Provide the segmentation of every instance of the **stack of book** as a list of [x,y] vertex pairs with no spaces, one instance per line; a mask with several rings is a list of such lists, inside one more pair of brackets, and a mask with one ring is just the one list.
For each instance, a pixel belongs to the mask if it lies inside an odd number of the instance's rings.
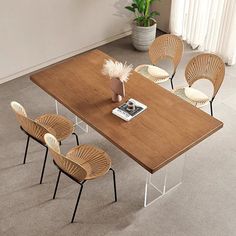
[[[147,106],[139,102],[134,99],[130,98],[127,102],[116,108],[112,110],[112,113],[117,116],[126,121],[129,121],[138,115],[142,112],[147,108]],[[129,105],[129,104],[133,104],[133,106],[131,109]]]

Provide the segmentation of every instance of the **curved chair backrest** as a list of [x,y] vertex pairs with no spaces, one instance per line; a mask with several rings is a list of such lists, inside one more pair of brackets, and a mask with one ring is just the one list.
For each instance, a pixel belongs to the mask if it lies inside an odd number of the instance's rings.
[[41,125],[37,123],[33,120],[28,117],[26,112],[23,106],[17,102],[13,101],[11,102],[11,106],[16,115],[16,117],[20,125],[26,133],[30,134],[30,135],[38,140],[44,144],[45,144],[44,138],[43,138],[45,134],[49,132],[46,128]]
[[160,61],[164,59],[169,59],[173,62],[174,70],[173,72],[175,73],[178,65],[182,57],[184,47],[183,45],[183,41],[177,36],[170,34],[164,34],[164,35],[157,37],[154,41],[149,48],[149,57],[153,65],[156,65]]
[[17,102],[16,101],[12,101],[11,104],[12,109],[18,114],[22,115],[23,116],[27,117],[27,114],[23,106]]
[[223,81],[225,73],[225,65],[222,59],[218,56],[214,54],[208,53],[205,53],[198,55],[191,59],[187,65],[185,71],[185,77],[189,86],[193,86],[191,85],[198,80],[203,79],[207,79],[212,82],[214,88],[213,97],[214,98],[218,91]]
[[84,180],[86,178],[87,174],[86,170],[81,166],[77,163],[76,163],[62,155],[60,151],[60,147],[58,142],[57,140],[52,134],[48,133],[44,135],[45,144],[46,143],[52,155],[53,159],[58,167],[65,172],[77,180],[80,181]]

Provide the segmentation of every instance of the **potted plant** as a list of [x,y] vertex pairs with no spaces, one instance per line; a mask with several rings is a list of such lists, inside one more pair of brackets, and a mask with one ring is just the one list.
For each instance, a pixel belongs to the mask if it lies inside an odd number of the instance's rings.
[[125,95],[125,88],[124,83],[128,81],[129,77],[130,74],[133,67],[132,65],[127,65],[126,63],[122,64],[121,62],[115,61],[114,63],[114,61],[110,59],[111,60],[105,60],[103,67],[102,73],[107,76],[109,76],[111,80],[112,100],[114,102],[120,102]]
[[155,40],[156,34],[156,21],[154,17],[160,14],[156,11],[150,11],[150,8],[152,4],[155,0],[132,0],[132,4],[129,6],[124,7],[135,14],[135,18],[133,22],[132,36],[132,40],[134,47],[138,50],[143,51],[147,51],[151,43]]

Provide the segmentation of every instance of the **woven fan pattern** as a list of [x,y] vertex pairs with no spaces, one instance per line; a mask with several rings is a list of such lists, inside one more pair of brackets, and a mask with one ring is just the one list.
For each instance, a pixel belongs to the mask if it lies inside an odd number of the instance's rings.
[[54,136],[50,134],[45,134],[45,140],[49,148],[55,162],[58,166],[60,168],[67,173],[72,176],[79,181],[97,178],[97,177],[105,175],[109,170],[111,166],[111,162],[110,158],[106,152],[96,147],[88,145],[81,145],[71,149],[65,156],[60,153],[60,149],[59,144],[57,140]]
[[37,139],[43,143],[45,143],[44,138],[45,133],[50,133],[54,135],[57,139],[57,140],[61,141],[68,137],[69,136],[74,132],[74,126],[72,122],[66,118],[62,116],[53,114],[46,114],[39,117],[34,120],[30,119],[27,115],[26,111],[22,105],[14,101],[12,103],[11,101],[11,106],[14,111],[16,115],[17,120],[22,128],[29,134]]
[[223,81],[225,73],[225,65],[222,59],[218,56],[214,54],[207,53],[203,53],[191,59],[188,64],[185,71],[185,77],[187,81],[187,82],[190,86],[196,81],[200,79],[207,79],[213,83],[214,89],[213,98],[216,95]]
[[86,170],[87,174],[86,179],[91,179],[96,178],[105,174],[106,174],[111,166],[111,160],[107,153],[101,149],[98,148],[90,145],[81,145],[72,149],[67,153],[66,157],[71,160],[72,160],[77,163],[78,163]]
[[164,35],[157,37],[153,43],[151,45],[149,49],[149,57],[153,65],[155,65],[161,60],[168,58],[173,62],[174,69],[174,73],[175,72],[180,61],[182,57],[183,51],[183,44],[182,40],[178,37],[174,35],[170,34],[164,34]]
[[35,119],[35,122],[39,124],[45,128],[46,129],[50,129],[54,131],[55,132],[53,132],[58,141],[64,140],[66,138],[71,135],[74,131],[74,125],[71,121],[64,117],[60,115],[52,114],[45,114]]

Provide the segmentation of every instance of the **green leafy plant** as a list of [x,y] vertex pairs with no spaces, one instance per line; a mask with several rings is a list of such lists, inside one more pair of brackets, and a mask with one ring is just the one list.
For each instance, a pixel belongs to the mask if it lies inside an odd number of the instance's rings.
[[136,21],[137,25],[140,26],[147,27],[152,25],[153,23],[153,22],[152,18],[160,14],[156,11],[154,11],[150,12],[150,8],[151,4],[156,0],[132,0],[132,4],[129,6],[124,7],[135,14],[135,18],[134,21]]

